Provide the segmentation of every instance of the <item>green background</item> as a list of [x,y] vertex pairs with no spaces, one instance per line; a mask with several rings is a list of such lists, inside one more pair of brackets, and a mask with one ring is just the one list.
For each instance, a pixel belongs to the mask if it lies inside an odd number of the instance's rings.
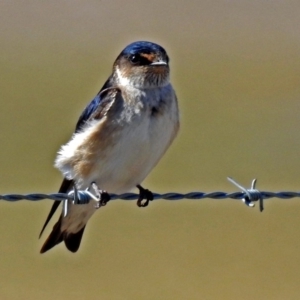
[[[155,192],[222,191],[232,192],[237,190],[225,177],[231,176],[248,188],[253,178],[258,178],[258,188],[265,191],[299,190],[300,102],[300,1],[244,1],[205,1],[199,0],[169,1],[107,1],[27,1],[5,0],[0,2],[0,187],[0,193],[57,192],[62,175],[52,167],[56,152],[70,137],[80,112],[98,91],[110,73],[113,61],[126,45],[136,40],[151,40],[165,47],[171,58],[171,77],[179,99],[181,114],[181,132],[171,148],[143,185]],[[300,201],[271,199],[265,202],[265,212],[259,213],[257,205],[253,210],[235,200],[167,201],[155,201],[146,209],[138,209],[133,202],[113,201],[97,212],[88,224],[79,253],[73,254],[60,245],[44,255],[39,255],[39,249],[54,223],[53,221],[40,241],[37,237],[52,203],[48,200],[37,202],[0,203],[0,299],[7,299],[218,299],[300,299]]]

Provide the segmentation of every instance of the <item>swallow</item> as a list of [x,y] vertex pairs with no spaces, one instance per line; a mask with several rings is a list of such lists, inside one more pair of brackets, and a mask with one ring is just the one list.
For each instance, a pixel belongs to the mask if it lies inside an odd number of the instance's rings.
[[[68,207],[67,214],[62,213],[49,236],[39,252],[44,253],[63,241],[67,249],[72,252],[76,252],[79,248],[84,230],[89,219],[99,207],[104,206],[109,199],[108,193],[125,193],[137,187],[139,192],[138,206],[146,206],[153,198],[152,192],[142,187],[141,183],[155,166],[167,150],[178,133],[179,127],[179,112],[176,94],[170,82],[170,75],[169,58],[164,48],[157,44],[145,41],[139,41],[130,44],[122,51],[114,62],[111,74],[95,98],[89,103],[80,116],[71,139],[59,149],[55,162],[55,167],[59,169],[64,177],[58,193],[67,193],[75,188],[82,190],[93,187],[95,195],[102,198],[98,207],[93,200],[87,204],[77,205],[68,200],[63,200]],[[61,202],[55,200],[39,236],[40,237]]]

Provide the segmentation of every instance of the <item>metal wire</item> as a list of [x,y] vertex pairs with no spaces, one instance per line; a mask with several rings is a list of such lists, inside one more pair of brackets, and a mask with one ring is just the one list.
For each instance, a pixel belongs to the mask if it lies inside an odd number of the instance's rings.
[[[243,200],[246,196],[244,192],[238,192],[228,193],[219,191],[206,193],[202,192],[191,192],[184,194],[173,192],[163,194],[153,193],[154,200],[164,199],[162,200],[180,200],[184,199],[195,200],[200,200],[206,198],[221,200],[226,199]],[[62,201],[68,199],[72,200],[75,198],[69,194],[59,193],[47,194],[33,193],[31,194],[8,194],[0,195],[0,200],[6,200],[4,201],[14,202],[22,200],[37,201],[46,199]],[[289,199],[297,197],[300,197],[300,192],[284,191],[278,192],[260,191],[259,193],[264,199],[274,198]],[[111,200],[115,200],[119,199],[124,200],[137,200],[140,195],[133,193],[124,193],[119,195],[115,194],[110,194]],[[86,191],[79,191],[85,196],[89,197]]]
[[[199,200],[207,198],[220,200],[227,199],[242,200],[248,207],[254,207],[254,202],[259,201],[260,212],[263,210],[263,200],[272,198],[289,199],[297,197],[300,197],[300,192],[285,191],[277,192],[259,191],[255,189],[256,179],[252,181],[251,189],[247,189],[243,187],[230,177],[227,177],[229,181],[242,190],[241,192],[227,193],[219,191],[206,193],[202,192],[191,192],[184,194],[172,192],[163,194],[153,193],[153,200],[163,199],[164,200],[172,200],[172,201],[185,199],[194,200]],[[0,200],[6,200],[4,201],[14,202],[22,200],[37,201],[46,199],[62,201],[67,199],[73,201],[73,203],[80,205],[88,203],[90,200],[99,201],[92,193],[87,190],[79,190],[78,192],[76,188],[68,194],[62,193],[45,194],[37,193],[23,195],[21,194],[10,194],[0,195]],[[111,200],[115,200],[119,199],[128,201],[132,200],[136,200],[139,198],[139,194],[131,193],[124,193],[122,194],[109,194]]]

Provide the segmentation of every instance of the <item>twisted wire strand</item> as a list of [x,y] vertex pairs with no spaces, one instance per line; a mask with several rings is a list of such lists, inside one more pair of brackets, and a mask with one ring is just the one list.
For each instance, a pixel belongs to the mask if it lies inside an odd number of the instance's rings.
[[[152,200],[157,200],[161,199],[166,200],[180,200],[184,199],[195,200],[200,200],[206,198],[214,199],[218,200],[229,199],[240,200],[246,197],[245,192],[236,192],[228,193],[219,191],[206,193],[202,192],[191,192],[184,194],[173,192],[163,194],[153,193],[154,199]],[[60,193],[47,194],[35,193],[30,194],[8,194],[0,195],[0,200],[6,200],[4,201],[14,202],[22,200],[37,201],[48,199],[62,201],[68,199],[73,200],[74,197],[68,194]],[[262,196],[264,200],[272,198],[289,199],[297,197],[300,197],[300,192],[284,191],[279,192],[259,191],[260,195]],[[124,193],[122,194],[110,194],[111,200],[117,200],[117,199],[129,201],[138,199],[139,195],[134,193]],[[79,191],[84,194],[86,191]]]
[[[247,189],[240,185],[232,178],[228,177],[227,179],[237,187],[243,191],[239,192],[235,192],[229,193],[218,191],[206,193],[204,192],[190,192],[185,194],[173,192],[163,194],[153,193],[153,200],[159,200],[159,199],[175,201],[184,199],[193,200],[200,200],[206,198],[220,200],[227,199],[242,200],[247,206],[251,207],[255,206],[253,202],[259,201],[260,212],[264,210],[263,201],[272,198],[289,199],[297,197],[300,197],[300,192],[287,191],[273,192],[255,190],[256,179],[252,180],[251,188]],[[62,201],[67,199],[71,200],[76,204],[85,204],[92,200],[99,202],[100,200],[95,197],[92,193],[87,190],[79,190],[75,189],[67,194],[63,193],[44,194],[38,193],[21,195],[23,194],[10,194],[0,195],[0,200],[6,200],[4,201],[14,202],[22,200],[37,201],[46,199]],[[119,199],[128,201],[139,199],[139,194],[131,193],[124,193],[122,194],[109,194],[111,200],[115,200]]]
[[[191,192],[184,194],[173,192],[163,194],[153,193],[154,199],[152,200],[157,200],[161,199],[166,200],[180,200],[184,199],[193,200],[199,200],[207,198],[219,200],[227,199],[240,200],[244,199],[246,195],[244,192],[236,192],[228,193],[219,191],[206,193],[204,192]],[[0,200],[6,200],[4,201],[14,202],[22,200],[37,201],[48,199],[53,200],[62,201],[68,199],[73,200],[74,196],[68,194],[60,193],[45,194],[37,193],[33,193],[31,194],[8,194],[0,195]],[[272,198],[289,199],[293,198],[300,197],[300,192],[286,191],[275,192],[263,191],[258,192],[264,200]],[[137,200],[140,195],[133,193],[124,193],[122,194],[110,194],[111,200],[124,200],[128,201],[133,200]],[[86,191],[80,191],[85,195]]]

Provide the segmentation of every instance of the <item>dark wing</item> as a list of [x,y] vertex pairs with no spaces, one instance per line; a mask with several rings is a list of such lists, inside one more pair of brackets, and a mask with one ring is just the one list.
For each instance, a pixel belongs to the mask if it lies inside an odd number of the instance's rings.
[[112,76],[110,76],[104,85],[96,96],[86,107],[80,116],[78,121],[76,125],[75,132],[79,132],[82,127],[89,119],[95,111],[97,111],[102,104],[103,97],[102,92],[107,89],[113,87],[112,80]]

